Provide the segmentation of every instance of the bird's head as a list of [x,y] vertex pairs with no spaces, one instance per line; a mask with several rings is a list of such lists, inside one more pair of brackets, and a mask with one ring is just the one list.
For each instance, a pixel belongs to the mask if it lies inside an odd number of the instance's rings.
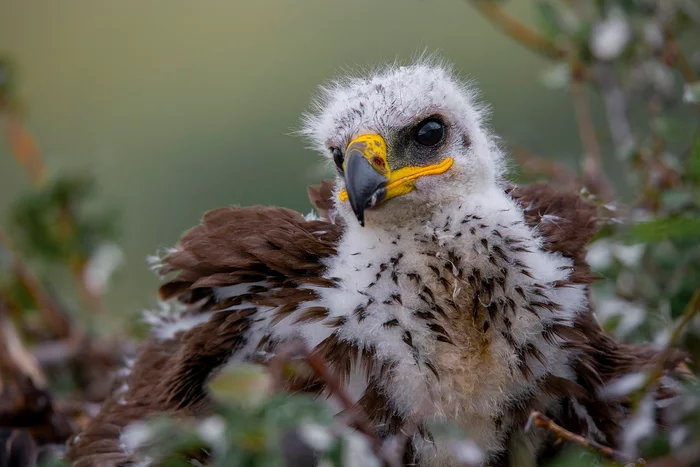
[[335,166],[338,179],[336,198],[339,213],[348,221],[370,226],[403,224],[408,221],[422,221],[438,205],[444,205],[471,193],[483,192],[496,185],[501,175],[501,153],[483,125],[485,110],[475,103],[473,88],[455,78],[448,67],[434,62],[421,62],[408,66],[392,66],[364,77],[345,78],[323,88],[314,111],[305,117],[303,132]]

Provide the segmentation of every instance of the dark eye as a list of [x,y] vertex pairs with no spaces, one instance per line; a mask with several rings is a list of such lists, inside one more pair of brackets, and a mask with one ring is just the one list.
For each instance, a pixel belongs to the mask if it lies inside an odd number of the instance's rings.
[[428,119],[418,125],[414,135],[415,141],[421,145],[426,146],[435,146],[442,140],[445,131],[443,123],[435,119]]
[[339,148],[335,147],[332,147],[331,150],[333,157],[333,159],[338,169],[342,174],[343,171],[343,167],[344,157],[342,152]]

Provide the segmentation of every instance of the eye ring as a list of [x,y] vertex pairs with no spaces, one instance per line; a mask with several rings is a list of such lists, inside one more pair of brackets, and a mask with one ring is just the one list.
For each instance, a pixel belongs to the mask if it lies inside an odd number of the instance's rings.
[[330,150],[332,154],[334,162],[338,170],[342,173],[344,172],[343,167],[344,160],[344,156],[340,148],[336,147],[331,147]]
[[439,118],[433,117],[429,117],[416,126],[413,136],[415,142],[422,146],[429,147],[434,147],[443,141],[445,133],[445,125]]

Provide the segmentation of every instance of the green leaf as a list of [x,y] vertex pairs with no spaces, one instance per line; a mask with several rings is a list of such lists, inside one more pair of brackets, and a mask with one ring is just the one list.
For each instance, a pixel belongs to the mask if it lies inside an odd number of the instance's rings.
[[561,29],[559,24],[558,13],[555,7],[547,1],[540,0],[535,4],[536,20],[539,29],[551,42],[555,41],[561,33]]
[[693,195],[688,189],[668,189],[661,193],[662,204],[667,211],[678,212],[692,205],[693,199]]
[[223,404],[232,404],[252,408],[260,407],[269,397],[269,393],[271,386],[271,376],[264,368],[258,365],[248,364],[238,364],[224,369],[213,378],[209,384],[209,390],[214,399]]
[[12,64],[9,58],[0,55],[0,100],[11,98],[13,93],[15,84],[13,68]]
[[94,205],[96,182],[92,177],[71,175],[58,178],[50,185],[38,191],[34,191],[21,198],[11,209],[11,228],[20,250],[28,256],[37,257],[47,262],[67,264],[77,259],[86,259],[92,257],[93,252],[101,245],[116,238],[116,225],[117,217],[115,212]]
[[700,185],[700,135],[696,135],[693,139],[693,142],[691,147],[690,156],[687,165],[687,175],[689,179],[696,185]]
[[604,460],[598,455],[579,447],[572,447],[565,450],[565,451],[550,462],[546,464],[549,467],[583,467],[600,466],[605,465]]
[[571,79],[570,66],[566,63],[562,62],[551,66],[544,70],[541,74],[541,80],[544,84],[546,86],[551,89],[564,89],[568,87]]
[[685,83],[683,98],[684,102],[691,104],[696,104],[700,103],[700,81],[692,83]]
[[660,242],[665,240],[674,239],[700,237],[700,217],[669,217],[671,218],[658,219],[638,224],[632,227],[628,234],[628,240],[635,242]]

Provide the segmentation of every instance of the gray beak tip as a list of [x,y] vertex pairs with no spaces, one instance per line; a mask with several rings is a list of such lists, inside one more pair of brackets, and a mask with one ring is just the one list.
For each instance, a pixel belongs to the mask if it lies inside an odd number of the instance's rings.
[[385,187],[387,180],[384,176],[376,171],[359,151],[351,151],[347,158],[345,172],[345,182],[350,204],[361,226],[365,225],[364,213],[366,209],[374,206],[383,200],[386,195],[386,191]]

